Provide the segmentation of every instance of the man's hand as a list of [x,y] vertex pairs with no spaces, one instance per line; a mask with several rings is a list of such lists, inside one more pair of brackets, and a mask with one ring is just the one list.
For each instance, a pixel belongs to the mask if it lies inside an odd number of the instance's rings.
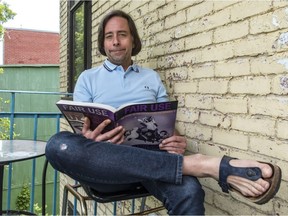
[[86,117],[83,124],[82,133],[86,138],[91,139],[97,141],[106,141],[117,144],[120,144],[124,142],[124,135],[125,129],[121,126],[119,126],[108,132],[101,134],[105,127],[111,123],[111,120],[107,119],[102,122],[102,123],[98,125],[98,127],[93,130],[95,131],[91,131],[90,128],[90,122],[89,118]]
[[187,143],[185,137],[177,135],[174,135],[170,137],[162,141],[162,142],[159,146],[159,147],[161,150],[165,150],[170,153],[181,154],[183,155],[186,149],[187,145]]

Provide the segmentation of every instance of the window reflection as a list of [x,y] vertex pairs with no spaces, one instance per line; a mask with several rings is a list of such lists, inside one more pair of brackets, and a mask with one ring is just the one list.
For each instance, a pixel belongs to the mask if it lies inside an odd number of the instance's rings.
[[77,9],[74,14],[73,19],[74,32],[73,43],[74,44],[73,67],[74,72],[73,77],[73,86],[75,86],[75,84],[81,72],[85,69],[84,64],[84,4],[81,4]]

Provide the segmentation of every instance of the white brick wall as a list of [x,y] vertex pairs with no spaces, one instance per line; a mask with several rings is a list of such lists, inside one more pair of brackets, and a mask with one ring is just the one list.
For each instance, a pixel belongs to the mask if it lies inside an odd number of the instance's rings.
[[[93,13],[92,44],[93,65],[99,65],[104,59],[96,50],[97,44],[97,29],[99,21],[108,10],[116,8],[121,9],[131,14],[136,22],[143,41],[143,50],[135,59],[141,64],[157,70],[163,79],[171,96],[177,96],[180,103],[177,125],[181,132],[189,138],[189,150],[214,155],[228,154],[235,157],[254,158],[267,161],[272,161],[280,165],[284,171],[288,164],[288,72],[288,1],[284,0],[246,1],[161,0],[157,1],[128,1],[93,1]],[[261,214],[283,215],[288,213],[287,191],[288,175],[284,173],[281,189],[274,200],[263,206],[254,205],[242,199],[235,199],[231,196],[223,194],[215,181],[207,179],[201,179],[206,193],[206,214],[240,214],[244,215]],[[66,73],[67,56],[66,1],[61,1],[61,87],[65,86],[67,80]]]

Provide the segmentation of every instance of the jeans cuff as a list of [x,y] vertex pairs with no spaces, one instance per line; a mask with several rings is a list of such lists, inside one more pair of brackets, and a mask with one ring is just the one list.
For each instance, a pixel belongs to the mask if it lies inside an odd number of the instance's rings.
[[183,173],[182,174],[183,166],[183,157],[182,155],[178,155],[177,165],[176,170],[176,175],[175,182],[176,184],[180,184],[182,183],[182,179]]

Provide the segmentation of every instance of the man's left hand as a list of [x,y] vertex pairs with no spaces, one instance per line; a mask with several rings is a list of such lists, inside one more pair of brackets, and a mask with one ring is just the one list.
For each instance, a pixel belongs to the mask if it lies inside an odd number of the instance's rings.
[[187,146],[187,142],[185,137],[177,135],[174,135],[170,137],[162,141],[162,142],[159,146],[159,147],[161,150],[165,150],[170,153],[181,154],[183,155],[185,151]]

